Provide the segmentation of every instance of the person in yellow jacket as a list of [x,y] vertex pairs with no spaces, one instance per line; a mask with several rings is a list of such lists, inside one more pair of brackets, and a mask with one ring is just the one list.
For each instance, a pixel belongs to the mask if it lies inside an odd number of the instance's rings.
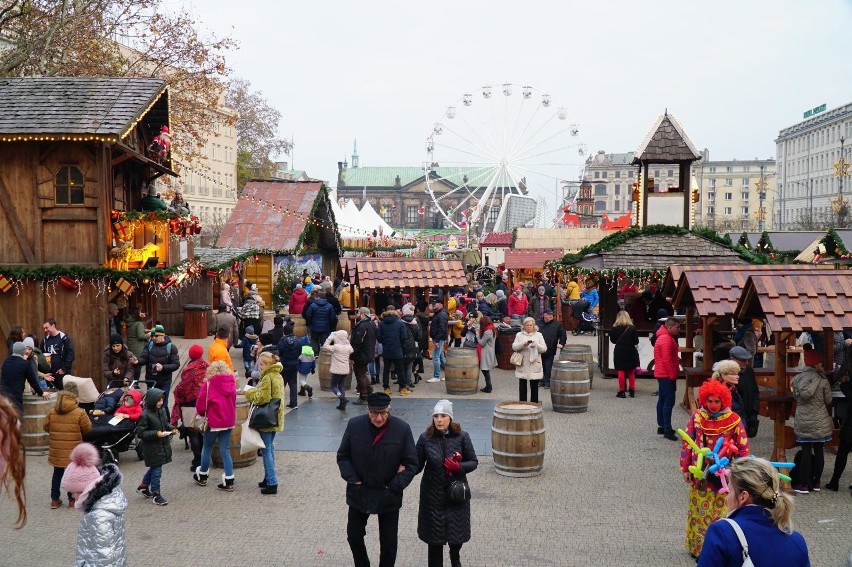
[[342,282],[342,288],[338,299],[342,308],[347,309],[352,307],[351,300],[354,287],[354,307],[360,307],[360,292],[357,288],[357,286],[350,286],[348,282]]
[[[462,343],[462,338],[465,331],[465,325],[464,316],[461,311],[457,310],[453,312],[453,316],[449,323],[448,327],[449,327],[454,347],[460,347]],[[450,301],[454,301],[452,298]]]
[[579,300],[581,291],[580,287],[575,278],[566,283],[565,292],[565,300],[570,301]]

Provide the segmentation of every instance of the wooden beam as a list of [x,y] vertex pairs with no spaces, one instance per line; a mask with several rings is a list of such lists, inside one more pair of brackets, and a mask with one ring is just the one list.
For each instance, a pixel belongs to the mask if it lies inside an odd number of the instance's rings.
[[22,224],[10,195],[1,178],[0,181],[0,201],[3,205],[3,209],[11,226],[12,231],[18,242],[25,259],[28,264],[36,264],[35,254],[31,245],[27,238]]

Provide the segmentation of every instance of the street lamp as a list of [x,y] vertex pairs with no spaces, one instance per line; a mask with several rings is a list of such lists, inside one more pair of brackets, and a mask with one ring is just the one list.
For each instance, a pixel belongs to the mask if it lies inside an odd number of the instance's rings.
[[756,184],[756,187],[758,191],[759,199],[758,222],[758,230],[762,233],[765,229],[765,216],[764,203],[766,196],[767,183],[764,176],[765,166],[761,165],[760,168],[760,177]]
[[839,159],[832,165],[835,169],[835,177],[839,177],[838,191],[838,195],[836,199],[833,203],[833,208],[836,214],[836,219],[835,226],[840,228],[840,225],[845,223],[842,219],[848,215],[848,206],[843,197],[843,187],[844,179],[848,172],[850,165],[845,159],[845,152],[844,148],[845,138],[840,136],[840,154]]

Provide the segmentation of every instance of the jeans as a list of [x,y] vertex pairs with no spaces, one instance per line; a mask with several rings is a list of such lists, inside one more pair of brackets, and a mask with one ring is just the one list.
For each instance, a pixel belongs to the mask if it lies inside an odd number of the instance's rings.
[[384,361],[383,388],[390,388],[390,373],[392,369],[396,374],[400,389],[406,386],[406,377],[403,365],[403,359],[389,359],[385,358]]
[[657,378],[658,383],[659,393],[656,409],[657,411],[657,421],[658,427],[662,427],[665,432],[673,431],[671,421],[673,408],[675,404],[676,391],[677,381],[666,378]]
[[337,374],[331,373],[331,390],[336,396],[342,400],[346,398],[345,384],[345,380],[348,375],[342,374]]
[[372,383],[378,383],[379,379],[381,375],[381,357],[375,357],[373,361],[368,365]]
[[[58,500],[60,497],[61,481],[65,471],[65,467],[53,467],[53,472],[51,484],[51,500]],[[71,497],[71,493],[69,491],[68,495],[69,499]]]
[[260,436],[266,447],[262,450],[262,456],[264,468],[264,479],[268,486],[277,486],[277,480],[275,472],[275,465],[274,448],[273,444],[276,433],[276,431],[259,431]]
[[233,463],[229,445],[232,429],[218,431],[205,431],[203,434],[203,446],[202,450],[200,468],[203,473],[209,473],[214,442],[218,444],[220,456],[222,460],[226,477],[233,477],[234,473],[233,468]]
[[142,480],[142,484],[149,487],[150,492],[155,493],[160,493],[160,485],[162,473],[162,465],[159,465],[148,468]]
[[433,375],[434,378],[440,378],[441,366],[446,363],[446,359],[444,351],[444,340],[434,342],[432,358],[434,366]]
[[167,415],[170,415],[170,411],[168,406],[168,402],[171,386],[171,382],[163,385],[156,385],[155,387],[163,391],[164,392],[163,397],[163,407],[166,411]]
[[369,363],[363,363],[356,361],[353,366],[354,368],[354,373],[356,381],[356,390],[361,398],[365,398],[372,392],[372,388],[370,384],[370,381],[367,376]]
[[519,401],[527,401],[527,383],[529,383],[530,393],[530,401],[533,403],[539,403],[538,393],[539,380],[533,380],[519,379]]
[[291,367],[284,367],[282,374],[284,380],[288,386],[290,395],[289,406],[294,408],[298,406],[297,397],[297,369],[296,365]]
[[[397,554],[398,536],[399,510],[378,514],[380,546],[380,556],[379,567],[394,567]],[[355,567],[370,567],[370,561],[364,541],[369,514],[358,511],[350,507],[348,515],[347,530],[347,538],[353,557]]]
[[805,486],[812,490],[815,486],[819,486],[824,466],[824,443],[820,442],[816,443],[802,442],[800,444],[802,453],[801,462],[801,469],[799,477],[801,485]]
[[550,386],[552,369],[555,355],[543,354],[542,353],[541,357],[543,372],[543,379],[541,380],[541,384]]

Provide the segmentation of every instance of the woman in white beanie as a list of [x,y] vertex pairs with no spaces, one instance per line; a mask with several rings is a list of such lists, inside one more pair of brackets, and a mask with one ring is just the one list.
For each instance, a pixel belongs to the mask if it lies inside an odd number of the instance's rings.
[[460,548],[471,538],[471,523],[469,494],[459,502],[451,498],[450,487],[454,481],[462,481],[466,484],[466,475],[477,468],[478,460],[470,437],[453,418],[453,404],[448,400],[444,399],[437,402],[433,410],[432,423],[420,436],[416,446],[419,463],[418,473],[424,471],[420,487],[418,523],[418,537],[428,545],[428,567],[443,566],[443,546],[449,544],[452,567],[461,567]]

